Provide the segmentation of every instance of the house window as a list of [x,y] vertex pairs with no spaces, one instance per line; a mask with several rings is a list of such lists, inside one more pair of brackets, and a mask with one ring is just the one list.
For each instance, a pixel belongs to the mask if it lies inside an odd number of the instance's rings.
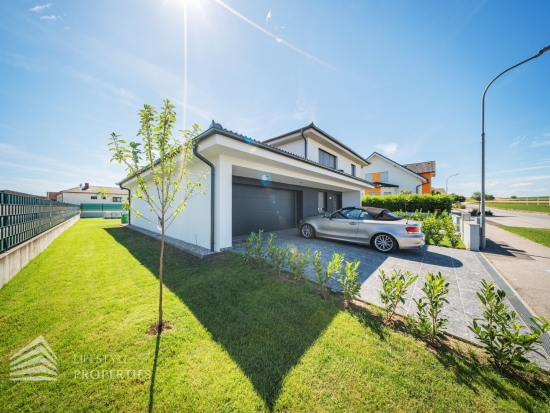
[[327,210],[327,193],[325,192],[318,192],[318,212],[326,212]]
[[380,175],[380,182],[385,182],[385,183],[389,182],[388,173],[389,172],[381,172]]
[[356,176],[356,166],[352,164],[351,167],[351,174],[352,176]]
[[389,192],[384,192],[385,197],[387,195],[391,195],[392,194],[391,191]]
[[319,163],[322,165],[335,169],[337,168],[337,158],[333,155],[329,154],[329,153],[319,149]]
[[123,198],[119,197],[113,197],[113,202],[121,202],[121,199]]
[[370,182],[374,182],[372,181],[373,177],[373,174],[371,173],[365,175],[365,180]]
[[101,198],[105,200],[107,198],[105,197]]
[[97,196],[91,196],[91,199],[97,199]]
[[376,196],[379,194],[376,192],[371,192],[370,191],[369,196]]

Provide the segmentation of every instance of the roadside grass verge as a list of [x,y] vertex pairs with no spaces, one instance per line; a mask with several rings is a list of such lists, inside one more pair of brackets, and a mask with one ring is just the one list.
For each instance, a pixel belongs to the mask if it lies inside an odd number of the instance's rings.
[[550,205],[539,205],[530,203],[527,205],[524,203],[500,203],[486,202],[486,209],[495,208],[500,209],[521,211],[534,212],[540,212],[550,214]]
[[507,231],[515,234],[535,242],[550,248],[550,229],[532,228],[517,227],[503,226],[498,226]]
[[[451,341],[448,347],[435,349],[401,331],[384,327],[378,309],[357,306],[345,311],[338,294],[322,300],[313,284],[290,281],[285,277],[274,277],[269,270],[247,266],[240,255],[228,252],[201,261],[168,246],[165,264],[165,317],[174,327],[160,336],[152,411],[249,412],[371,411],[506,412],[534,411],[550,412],[550,374],[533,367],[504,376],[491,367],[478,349]],[[3,411],[34,412],[124,412],[147,411],[150,406],[150,380],[145,373],[139,377],[90,379],[90,371],[153,371],[157,338],[145,332],[157,320],[158,296],[157,278],[159,242],[119,226],[116,222],[99,219],[81,219],[0,290],[0,390]],[[51,382],[9,382],[9,357],[42,334],[58,357],[58,378]]]

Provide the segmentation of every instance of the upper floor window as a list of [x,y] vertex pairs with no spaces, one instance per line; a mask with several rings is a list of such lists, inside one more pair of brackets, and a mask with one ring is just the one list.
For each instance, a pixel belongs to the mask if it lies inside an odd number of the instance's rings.
[[365,175],[365,180],[371,182],[373,182],[373,174],[371,173]]
[[352,176],[356,176],[356,166],[352,164],[351,167],[351,174]]
[[324,151],[321,149],[319,149],[319,163],[322,165],[335,169],[337,168],[337,158],[333,155],[329,154],[329,153]]
[[389,182],[388,173],[389,172],[381,172],[380,175],[380,182],[385,182],[385,183]]

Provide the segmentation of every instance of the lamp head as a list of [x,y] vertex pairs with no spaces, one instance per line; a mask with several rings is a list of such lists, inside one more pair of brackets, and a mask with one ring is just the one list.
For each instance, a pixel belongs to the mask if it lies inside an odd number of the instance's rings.
[[546,52],[550,50],[550,45],[546,47],[540,50],[539,50],[538,54],[539,56]]

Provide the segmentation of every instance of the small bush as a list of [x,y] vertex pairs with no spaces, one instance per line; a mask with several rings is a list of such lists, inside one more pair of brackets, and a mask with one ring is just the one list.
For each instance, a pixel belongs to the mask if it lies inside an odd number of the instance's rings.
[[244,253],[243,257],[245,261],[249,263],[253,262],[254,258],[253,251],[254,251],[255,239],[256,235],[253,231],[248,238],[244,241],[242,243],[244,251]]
[[276,275],[280,275],[282,271],[288,262],[291,247],[288,243],[285,247],[278,247],[274,242],[275,238],[275,234],[270,234],[268,239],[267,250],[267,255],[270,260]]
[[380,291],[380,298],[384,306],[385,314],[386,312],[385,322],[389,324],[392,320],[398,307],[399,303],[404,304],[404,299],[407,292],[407,288],[418,279],[418,275],[414,275],[411,271],[404,272],[393,269],[388,277],[384,270],[379,270],[379,277],[382,282],[382,288]]
[[346,305],[358,296],[361,286],[357,279],[359,274],[357,270],[360,263],[357,259],[352,262],[346,262],[344,269],[344,272],[340,272],[339,282],[342,286],[343,291]]
[[259,230],[257,235],[255,235],[255,240],[254,244],[252,248],[252,254],[253,258],[257,264],[261,266],[265,263],[266,253],[263,242],[263,230]]
[[452,248],[457,248],[460,243],[461,238],[459,232],[457,232],[457,228],[450,215],[442,218],[443,222],[443,229],[448,240]]
[[323,265],[321,261],[321,252],[315,251],[312,261],[313,266],[316,276],[317,281],[319,285],[320,291],[322,293],[326,291],[328,282],[337,274],[341,273],[343,264],[344,256],[343,254],[334,253],[331,260],[327,264],[327,268],[323,272]]
[[413,299],[417,306],[417,319],[418,323],[416,328],[420,335],[425,336],[428,340],[433,341],[439,338],[444,332],[444,327],[449,320],[439,315],[445,303],[449,304],[445,297],[449,291],[449,284],[444,276],[439,271],[437,275],[429,272],[422,289],[424,296],[417,301]]
[[487,282],[482,279],[482,286],[477,295],[483,306],[483,323],[477,323],[482,319],[474,319],[469,328],[481,343],[484,351],[488,354],[490,359],[497,368],[504,369],[529,361],[524,356],[531,351],[545,357],[535,349],[535,345],[541,345],[541,336],[550,330],[550,321],[542,317],[530,317],[531,324],[528,328],[530,332],[522,333],[527,329],[520,324],[516,313],[505,304],[506,293],[502,290],[496,289],[494,282]]
[[302,280],[304,278],[305,272],[306,267],[310,259],[310,251],[309,247],[304,253],[299,253],[295,248],[291,250],[288,262],[292,274],[291,278],[298,280]]
[[461,203],[466,201],[466,197],[464,196],[453,193],[449,194],[449,195],[452,199],[453,203]]
[[444,229],[444,218],[434,215],[429,216],[424,219],[422,226],[422,230],[426,236],[426,242],[433,241],[434,245],[438,246],[441,242],[445,236]]
[[475,208],[474,208],[471,210],[470,211],[471,216],[477,216],[479,213],[479,209]]
[[466,208],[465,204],[458,202],[454,204],[454,208],[457,209],[464,209]]

